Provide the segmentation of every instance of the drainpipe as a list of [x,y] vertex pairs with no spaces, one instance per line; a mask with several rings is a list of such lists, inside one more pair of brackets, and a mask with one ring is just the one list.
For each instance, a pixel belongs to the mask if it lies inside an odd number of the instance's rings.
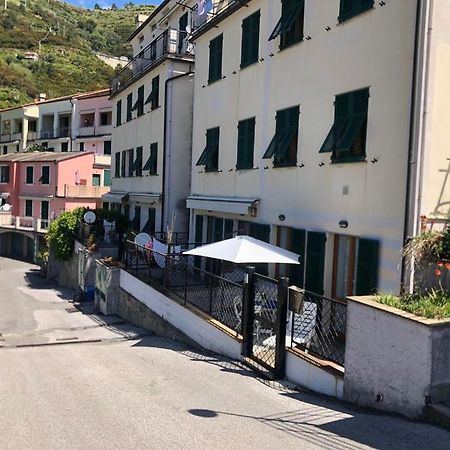
[[162,179],[162,189],[161,212],[161,225],[160,229],[161,233],[164,233],[164,225],[165,203],[166,194],[165,192],[166,170],[166,161],[167,139],[167,132],[168,124],[167,126],[168,108],[168,92],[169,84],[176,80],[185,77],[190,76],[195,73],[190,67],[188,72],[177,75],[167,79],[165,83],[164,106],[164,119],[163,154],[162,156],[163,160]]
[[71,110],[72,108],[71,114],[72,112],[70,127],[71,125],[70,134],[70,151],[74,151],[73,144],[74,139],[75,125],[76,107],[78,100],[72,99],[71,97],[70,102],[72,106]]
[[[431,25],[433,10],[433,0],[417,0],[417,6],[415,34],[414,63],[411,102],[408,160],[406,186],[406,194],[403,245],[407,244],[412,237],[418,234],[419,228],[419,219],[421,207],[423,164],[423,155],[426,137],[425,133],[426,127],[430,57],[431,37],[432,30]],[[411,273],[407,274],[407,261],[403,256],[401,268],[401,291],[412,292],[413,287],[414,271],[411,267]]]

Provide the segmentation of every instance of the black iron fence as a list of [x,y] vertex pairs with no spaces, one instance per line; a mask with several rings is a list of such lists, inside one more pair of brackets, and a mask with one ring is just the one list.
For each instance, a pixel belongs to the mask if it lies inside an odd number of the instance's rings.
[[344,301],[329,299],[319,295],[310,292],[304,291],[303,300],[298,310],[290,312],[291,317],[289,318],[287,334],[291,335],[286,337],[291,341],[291,348],[299,348],[320,358],[335,362],[344,367],[346,318],[347,306]]
[[184,305],[191,304],[236,332],[236,336],[241,333],[242,323],[242,311],[243,289],[242,285],[197,267],[190,263],[188,258],[180,255],[158,253],[152,249],[140,246],[133,242],[126,241],[126,270],[144,281],[148,281],[162,288],[175,295],[182,300]]

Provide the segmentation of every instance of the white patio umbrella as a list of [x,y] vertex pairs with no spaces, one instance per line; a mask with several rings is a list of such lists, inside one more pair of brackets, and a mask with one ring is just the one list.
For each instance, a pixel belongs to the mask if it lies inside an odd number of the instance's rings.
[[298,255],[294,253],[249,236],[237,236],[233,238],[205,245],[182,253],[185,255],[199,256],[232,262],[237,264],[268,263],[291,264],[300,264]]

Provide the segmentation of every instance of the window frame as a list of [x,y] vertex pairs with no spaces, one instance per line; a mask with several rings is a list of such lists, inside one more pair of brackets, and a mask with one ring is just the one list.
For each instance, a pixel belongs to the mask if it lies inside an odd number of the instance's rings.
[[208,84],[211,84],[222,79],[223,67],[223,33],[222,33],[210,41],[209,46],[209,61],[208,80]]
[[[41,166],[41,171],[40,184],[43,185],[50,185],[51,178],[50,171],[50,166],[48,165],[45,165]],[[44,177],[44,168],[47,168],[48,170],[48,178],[47,182],[45,182]]]
[[[254,168],[254,157],[255,141],[256,121],[256,117],[246,119],[239,121],[238,126],[237,151],[236,170],[248,170]],[[250,153],[251,157],[248,157]]]
[[[28,185],[33,185],[34,183],[34,166],[26,166],[25,169],[25,184]],[[27,181],[29,180],[28,176],[29,174],[28,169],[31,169],[31,182]]]
[[122,125],[122,101],[121,99],[117,101],[116,106],[116,127],[118,127]]
[[3,165],[1,166],[0,167],[0,184],[8,184],[10,181],[10,166],[8,165]]
[[[24,212],[24,217],[33,217],[33,200],[29,199],[25,199]],[[30,211],[29,212],[28,207],[30,207]]]
[[242,22],[241,43],[241,57],[240,68],[243,69],[258,62],[259,60],[260,29],[261,11],[259,10],[246,17]]

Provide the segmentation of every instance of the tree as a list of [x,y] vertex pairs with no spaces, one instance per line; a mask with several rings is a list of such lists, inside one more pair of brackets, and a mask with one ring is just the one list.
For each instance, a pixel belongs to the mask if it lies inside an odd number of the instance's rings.
[[112,3],[111,8],[111,10],[118,10],[118,8],[116,4],[114,3]]
[[101,8],[99,4],[97,2],[94,6],[94,10],[100,10]]

